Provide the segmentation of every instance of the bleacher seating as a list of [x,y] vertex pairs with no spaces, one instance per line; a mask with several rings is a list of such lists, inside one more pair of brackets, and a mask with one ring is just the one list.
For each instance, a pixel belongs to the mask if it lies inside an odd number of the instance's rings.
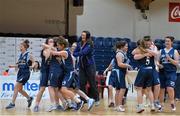
[[180,48],[180,44],[176,43],[174,43],[173,46],[173,48],[179,50]]
[[105,48],[109,48],[113,46],[112,43],[112,38],[108,37],[106,38],[104,38],[103,45]]
[[94,44],[96,49],[100,49],[103,48],[103,44],[104,38],[102,37],[98,37],[96,38],[95,39]]
[[94,38],[95,48],[95,53],[94,51],[95,55],[96,67],[97,71],[100,71],[105,70],[105,69],[109,64],[111,61],[111,60],[114,56],[114,47],[117,41],[119,41],[124,40],[128,42],[128,46],[130,44],[131,40],[128,38],[122,38],[116,37],[117,38],[108,37],[96,37]]

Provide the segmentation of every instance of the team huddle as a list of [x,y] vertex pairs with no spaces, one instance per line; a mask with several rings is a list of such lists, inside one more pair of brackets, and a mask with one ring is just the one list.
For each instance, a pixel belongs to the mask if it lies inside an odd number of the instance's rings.
[[[137,41],[137,48],[135,48],[132,52],[132,54],[137,62],[138,66],[138,73],[134,83],[137,93],[137,102],[138,104],[136,108],[138,114],[144,111],[143,98],[144,93],[149,100],[150,102],[150,109],[153,113],[153,111],[158,111],[162,112],[164,108],[164,102],[165,90],[167,91],[169,98],[169,100],[172,111],[175,111],[176,109],[174,98],[174,94],[175,83],[177,78],[176,71],[179,64],[179,59],[180,59],[178,51],[176,50],[172,47],[174,39],[174,37],[169,36],[165,38],[165,48],[160,50],[158,50],[156,46],[153,43],[149,36]],[[111,74],[109,78],[109,92],[112,93],[112,88],[116,88],[115,101],[115,110],[117,111],[124,112],[125,110],[124,103],[124,99],[123,98],[126,92],[126,81],[125,79],[128,72],[127,69],[131,69],[131,66],[128,64],[129,62],[126,55],[128,46],[126,42],[125,41],[121,41],[116,44],[116,48],[117,48],[115,57],[112,60],[110,64],[106,70],[105,69],[104,74],[109,70],[111,70]],[[114,104],[112,98],[112,96],[109,100],[109,107],[114,106]]]
[[[46,42],[42,44],[43,48],[41,52],[41,59],[42,57],[40,72],[41,72],[40,81],[40,88],[36,98],[35,105],[33,109],[34,112],[38,112],[40,109],[39,105],[43,94],[47,86],[48,88],[51,105],[48,110],[49,112],[54,110],[58,110],[63,111],[70,109],[78,111],[87,103],[88,111],[90,111],[94,105],[97,106],[99,105],[99,95],[97,90],[95,78],[96,72],[94,56],[93,51],[93,42],[91,39],[90,33],[87,31],[83,31],[81,37],[81,41],[78,43],[74,43],[70,49],[69,47],[69,43],[63,36],[51,38],[46,39]],[[174,38],[170,36],[165,38],[165,49],[158,50],[149,37],[145,37],[137,42],[138,47],[133,50],[132,54],[137,62],[138,64],[138,73],[134,83],[137,93],[137,113],[140,113],[144,111],[143,98],[144,93],[148,98],[150,102],[150,107],[151,111],[163,111],[163,106],[165,91],[166,90],[168,94],[170,104],[172,111],[176,111],[176,107],[174,99],[174,90],[176,78],[177,78],[176,73],[177,67],[179,63],[179,52],[172,47]],[[128,63],[131,61],[127,58],[128,44],[126,41],[117,41],[115,47],[116,47],[115,54],[109,66],[104,72],[104,74],[109,70],[111,70],[111,74],[109,78],[109,93],[112,88],[116,88],[115,101],[115,110],[119,112],[124,112],[125,108],[123,100],[124,96],[127,92],[126,77],[128,70],[132,70],[132,66]],[[16,65],[10,67],[18,67],[18,71],[16,83],[12,100],[7,106],[6,109],[10,109],[15,107],[15,103],[18,93],[20,93],[27,98],[28,107],[31,107],[33,99],[33,97],[29,96],[23,89],[23,85],[29,80],[30,76],[30,69],[34,67],[34,60],[32,55],[28,51],[30,41],[26,40],[20,44],[20,48],[21,54]],[[87,81],[92,89],[92,98],[88,97],[86,93],[86,87]],[[113,104],[112,95],[110,95],[109,103],[110,107]]]

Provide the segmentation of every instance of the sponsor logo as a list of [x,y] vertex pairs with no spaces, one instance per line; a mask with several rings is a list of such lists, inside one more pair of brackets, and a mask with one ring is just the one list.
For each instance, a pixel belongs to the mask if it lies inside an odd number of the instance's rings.
[[171,3],[173,2],[169,3],[169,21],[172,22],[180,22],[180,3]]
[[[15,80],[1,80],[0,83],[0,99],[12,99],[14,92],[15,86],[15,82],[16,84]],[[28,94],[29,95],[33,97],[37,97],[36,96],[38,92],[40,87],[39,82],[39,80],[29,80],[23,87],[23,88]],[[49,98],[48,89],[46,89],[43,95],[42,99],[47,99]],[[17,99],[25,99],[25,97],[20,94],[18,94]]]
[[171,15],[170,15],[172,19],[176,19],[180,18],[180,7],[178,6],[174,7],[174,8],[171,13]]
[[[35,91],[39,90],[39,86],[40,88],[39,84],[35,83],[31,83],[27,82],[24,86],[24,90],[29,91]],[[14,91],[15,84],[10,82],[6,82],[2,84],[2,91]]]

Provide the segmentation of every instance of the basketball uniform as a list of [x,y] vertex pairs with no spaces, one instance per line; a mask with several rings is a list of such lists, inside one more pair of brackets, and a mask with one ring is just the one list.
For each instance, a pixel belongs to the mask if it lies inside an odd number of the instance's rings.
[[166,55],[169,55],[173,60],[174,58],[174,53],[175,49],[172,48],[167,54],[165,50],[166,49],[163,49],[161,50],[160,63],[162,63],[163,67],[163,69],[161,69],[159,73],[161,85],[161,88],[171,87],[173,88],[175,87],[175,83],[177,78],[176,71],[177,70],[176,66],[171,63],[166,59]]
[[24,86],[25,84],[29,79],[30,77],[30,70],[29,66],[31,61],[30,60],[30,55],[28,51],[24,52],[26,53],[21,53],[19,59],[18,60],[18,64],[17,62],[19,70],[17,76],[17,80],[16,81],[23,84]]

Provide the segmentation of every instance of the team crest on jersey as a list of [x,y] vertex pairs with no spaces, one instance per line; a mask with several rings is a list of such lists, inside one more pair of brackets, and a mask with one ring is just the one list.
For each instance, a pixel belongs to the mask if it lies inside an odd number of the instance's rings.
[[64,81],[63,80],[62,85],[65,85],[66,83],[66,81]]
[[171,81],[170,80],[170,85],[173,86],[175,86],[175,82]]

